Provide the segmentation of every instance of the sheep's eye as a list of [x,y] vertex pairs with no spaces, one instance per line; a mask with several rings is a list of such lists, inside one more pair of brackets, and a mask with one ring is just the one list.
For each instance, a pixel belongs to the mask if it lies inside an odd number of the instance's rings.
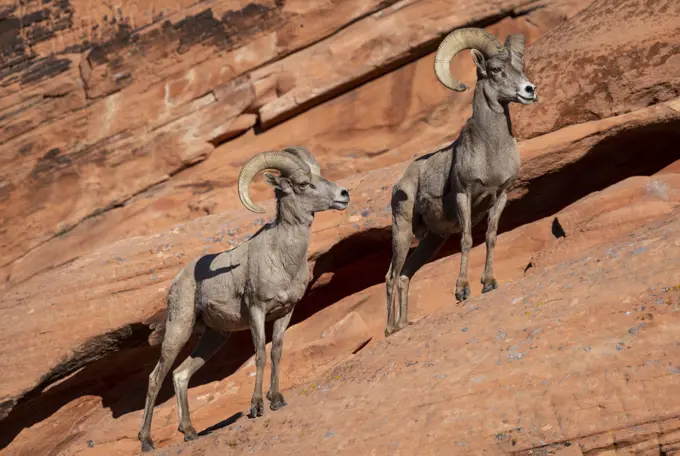
[[306,189],[310,184],[309,182],[304,182],[299,184],[302,189]]
[[491,72],[495,74],[497,74],[501,72],[501,68],[493,67],[495,68],[491,68]]

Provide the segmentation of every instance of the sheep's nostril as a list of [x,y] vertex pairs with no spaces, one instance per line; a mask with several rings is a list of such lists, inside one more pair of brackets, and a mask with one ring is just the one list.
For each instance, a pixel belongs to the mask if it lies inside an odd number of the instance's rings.
[[349,199],[349,193],[346,189],[342,189],[340,193],[341,196],[346,199]]
[[527,85],[525,88],[525,91],[530,94],[533,94],[535,89],[535,87],[531,85]]

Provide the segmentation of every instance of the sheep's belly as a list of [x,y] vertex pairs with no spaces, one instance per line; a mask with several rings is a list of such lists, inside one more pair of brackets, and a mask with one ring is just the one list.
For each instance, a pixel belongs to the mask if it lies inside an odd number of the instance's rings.
[[[228,303],[224,303],[208,300],[202,303],[200,310],[203,320],[209,327],[221,332],[232,332],[246,330],[250,328],[249,323],[249,310],[244,306],[238,306]],[[275,300],[265,304],[266,321],[272,321],[281,318],[293,310],[296,302],[288,302],[282,303]]]
[[[435,198],[421,198],[417,207],[424,223],[424,227],[416,227],[416,232],[414,233],[418,239],[422,239],[427,232],[432,232],[443,237],[460,232],[460,226],[457,219],[457,210],[454,194],[448,194],[443,197]],[[476,225],[483,220],[488,213],[491,205],[491,198],[480,193],[473,196],[472,215],[472,226]]]
[[231,332],[249,329],[249,321],[248,312],[244,305],[224,303],[209,300],[206,302],[201,303],[200,310],[203,321],[210,327],[221,332]]

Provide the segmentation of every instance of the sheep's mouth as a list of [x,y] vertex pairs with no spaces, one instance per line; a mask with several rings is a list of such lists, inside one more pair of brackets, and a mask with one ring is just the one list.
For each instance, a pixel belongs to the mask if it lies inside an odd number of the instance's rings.
[[535,101],[537,100],[537,96],[535,95],[531,97],[526,97],[519,94],[517,94],[517,97],[519,101],[523,104],[530,104]]
[[349,200],[333,200],[331,204],[332,209],[343,210],[349,205]]

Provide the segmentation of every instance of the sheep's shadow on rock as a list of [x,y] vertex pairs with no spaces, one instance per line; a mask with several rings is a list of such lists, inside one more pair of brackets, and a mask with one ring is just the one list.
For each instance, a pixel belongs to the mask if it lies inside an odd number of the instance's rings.
[[210,434],[218,430],[228,427],[236,422],[244,416],[243,412],[237,412],[228,418],[214,425],[209,427],[202,431],[198,433],[199,437],[202,437]]

